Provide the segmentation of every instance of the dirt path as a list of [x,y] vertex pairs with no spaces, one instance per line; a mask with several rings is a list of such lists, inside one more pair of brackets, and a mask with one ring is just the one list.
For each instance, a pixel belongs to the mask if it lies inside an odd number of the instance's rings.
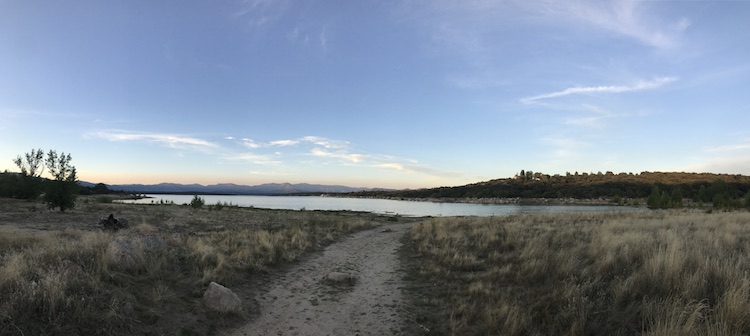
[[[276,279],[267,292],[256,298],[260,307],[260,315],[248,324],[229,333],[229,335],[402,335],[405,327],[404,315],[405,303],[401,292],[402,278],[397,252],[401,245],[399,241],[411,224],[397,224],[386,226],[394,232],[383,232],[384,227],[356,233],[344,240],[331,245],[318,257],[301,262],[280,278]],[[332,271],[349,273],[357,277],[354,284],[334,284],[324,279]]]

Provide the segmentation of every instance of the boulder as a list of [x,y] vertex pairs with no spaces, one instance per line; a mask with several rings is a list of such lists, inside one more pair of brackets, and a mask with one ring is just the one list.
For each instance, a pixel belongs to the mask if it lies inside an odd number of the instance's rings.
[[238,296],[229,289],[221,285],[211,281],[208,288],[205,292],[202,299],[203,304],[210,310],[222,313],[239,312],[241,309],[241,302]]

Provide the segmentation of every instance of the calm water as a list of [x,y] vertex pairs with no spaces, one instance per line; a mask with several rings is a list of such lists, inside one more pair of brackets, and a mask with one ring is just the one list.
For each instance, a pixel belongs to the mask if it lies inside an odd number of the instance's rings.
[[[564,213],[587,212],[638,211],[644,211],[644,208],[612,206],[551,205],[495,205],[452,203],[445,203],[368,199],[326,197],[312,196],[250,196],[228,195],[201,195],[207,205],[213,205],[219,202],[242,206],[273,209],[308,210],[345,210],[369,212],[383,214],[395,214],[407,216],[504,216],[525,213]],[[193,195],[146,195],[152,197],[133,201],[125,201],[131,203],[147,204],[172,201],[176,204],[188,204],[193,199]]]

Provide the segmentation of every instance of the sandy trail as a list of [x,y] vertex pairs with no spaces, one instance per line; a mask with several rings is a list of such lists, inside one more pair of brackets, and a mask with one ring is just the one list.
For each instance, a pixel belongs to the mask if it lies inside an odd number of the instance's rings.
[[[273,281],[267,292],[261,294],[256,298],[260,307],[260,315],[244,326],[230,332],[229,335],[401,335],[405,325],[404,317],[405,302],[401,292],[402,282],[397,251],[401,245],[399,241],[412,224],[394,224],[357,233],[326,248],[322,255],[306,260],[295,266],[283,276]],[[357,279],[354,285],[332,284],[324,279],[332,271],[345,272],[354,275]],[[394,232],[382,232],[385,227],[390,228]]]

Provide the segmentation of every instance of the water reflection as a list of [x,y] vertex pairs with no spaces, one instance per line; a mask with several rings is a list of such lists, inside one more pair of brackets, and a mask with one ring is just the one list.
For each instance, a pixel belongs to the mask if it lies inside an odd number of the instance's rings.
[[[315,196],[251,196],[229,195],[202,195],[206,205],[213,205],[219,203],[224,203],[247,207],[298,210],[343,210],[369,212],[383,214],[396,214],[406,216],[504,216],[528,213],[569,213],[592,212],[632,211],[645,211],[645,208],[635,207],[607,206],[577,205],[528,205],[506,204],[500,205],[426,202],[372,199],[323,197]],[[146,195],[151,198],[125,202],[130,203],[146,204],[166,202],[172,202],[176,204],[189,204],[193,195]]]

